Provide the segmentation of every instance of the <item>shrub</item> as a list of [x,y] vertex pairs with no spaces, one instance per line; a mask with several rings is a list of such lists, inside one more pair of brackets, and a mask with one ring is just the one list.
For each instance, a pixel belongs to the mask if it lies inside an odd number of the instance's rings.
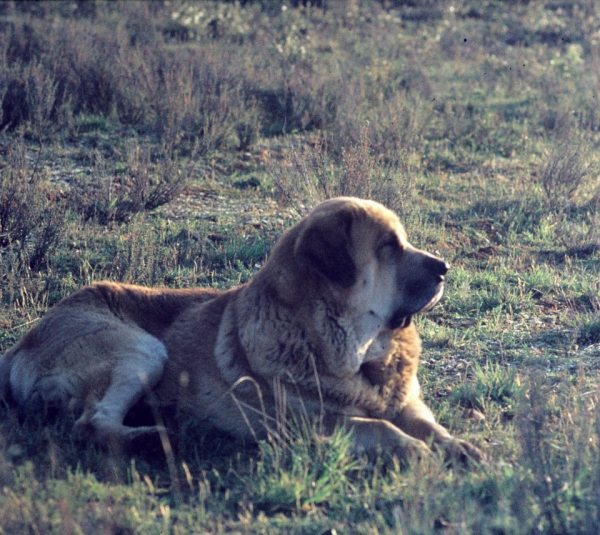
[[0,168],[0,247],[16,253],[19,257],[21,266],[26,266],[32,269],[38,269],[48,257],[51,251],[61,242],[66,213],[66,203],[49,188],[40,164],[41,152],[33,166],[29,163],[26,149],[22,142],[14,142],[7,149],[7,161]]
[[248,148],[255,140],[259,129],[256,94],[248,91],[243,58],[229,47],[208,43],[202,48],[168,47],[163,38],[145,3],[138,3],[138,11],[124,9],[125,24],[118,24],[109,9],[102,10],[102,17],[93,20],[56,18],[53,22],[37,19],[9,26],[5,63],[0,75],[0,92],[3,114],[0,128],[15,129],[26,125],[40,139],[55,130],[71,126],[71,117],[88,114],[109,118],[121,124],[135,127],[140,134],[155,134],[162,142],[176,148],[183,142],[192,145],[198,141],[198,147],[205,154],[224,147]]
[[94,166],[91,176],[88,180],[76,185],[72,194],[73,205],[77,211],[83,214],[86,219],[93,219],[102,224],[110,222],[124,222],[130,220],[134,214],[156,208],[172,200],[179,195],[188,182],[194,163],[184,164],[180,163],[178,152],[169,147],[162,146],[157,149],[134,139],[126,144],[124,162],[108,162],[98,149],[93,152]]

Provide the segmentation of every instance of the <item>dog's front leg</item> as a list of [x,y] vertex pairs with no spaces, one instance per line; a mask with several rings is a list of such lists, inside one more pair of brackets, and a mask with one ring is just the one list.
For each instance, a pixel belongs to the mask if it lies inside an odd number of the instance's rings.
[[449,461],[460,461],[464,463],[471,461],[480,462],[484,460],[484,455],[479,449],[468,442],[454,437],[443,426],[436,422],[431,411],[419,397],[409,403],[394,420],[395,424],[403,431],[409,435],[432,445],[433,448],[442,450]]
[[410,461],[428,456],[431,452],[427,445],[421,440],[413,437],[404,432],[387,420],[361,417],[348,417],[344,422],[352,433],[354,452],[359,455],[365,454],[372,458],[378,455],[391,456],[396,457],[402,465],[407,465]]

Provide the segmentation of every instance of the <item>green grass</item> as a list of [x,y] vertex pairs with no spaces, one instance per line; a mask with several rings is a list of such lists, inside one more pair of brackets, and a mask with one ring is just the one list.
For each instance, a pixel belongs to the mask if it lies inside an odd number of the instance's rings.
[[[6,350],[52,306],[79,287],[102,279],[175,287],[206,286],[228,288],[250,279],[267,257],[274,241],[318,200],[338,193],[372,197],[398,210],[413,243],[447,259],[452,266],[444,299],[433,311],[416,320],[425,344],[420,375],[425,398],[442,424],[487,452],[489,464],[470,470],[447,466],[437,455],[401,469],[395,464],[352,457],[344,431],[325,441],[301,426],[289,440],[240,445],[224,435],[204,433],[195,422],[184,421],[172,431],[173,455],[166,455],[159,444],[147,444],[120,460],[71,439],[68,422],[20,414],[12,406],[0,406],[0,533],[427,533],[596,533],[600,518],[600,422],[598,384],[600,349],[600,192],[596,154],[599,145],[598,80],[600,13],[594,1],[458,2],[325,2],[325,9],[265,1],[248,3],[204,2],[197,4],[95,3],[87,10],[73,2],[8,3],[0,5],[0,353]],[[469,408],[483,412],[485,420],[467,418]]]

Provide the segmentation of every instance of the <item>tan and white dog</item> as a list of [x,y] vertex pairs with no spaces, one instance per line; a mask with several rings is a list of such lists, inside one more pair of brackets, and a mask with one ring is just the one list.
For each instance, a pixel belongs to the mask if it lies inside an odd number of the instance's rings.
[[429,451],[427,444],[443,449],[450,455],[482,459],[479,449],[454,437],[437,422],[422,400],[416,374],[421,345],[411,317],[434,306],[442,295],[448,263],[410,245],[397,215],[376,202],[351,198],[337,198],[323,202],[282,236],[265,265],[250,282],[228,291],[152,289],[104,281],[84,288],[62,301],[0,359],[0,397],[11,398],[25,410],[48,406],[75,413],[77,430],[101,443],[115,441],[125,444],[139,436],[158,431],[157,426],[129,427],[122,422],[135,403],[150,396],[158,405],[174,405],[187,414],[241,438],[265,436],[274,419],[289,410],[320,421],[326,433],[341,423],[352,429],[356,451],[386,451],[403,459]]

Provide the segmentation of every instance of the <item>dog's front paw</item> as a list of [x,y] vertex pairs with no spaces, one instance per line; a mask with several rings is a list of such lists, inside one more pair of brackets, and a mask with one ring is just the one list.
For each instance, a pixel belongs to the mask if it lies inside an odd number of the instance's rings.
[[424,441],[415,438],[405,433],[388,421],[383,420],[354,417],[350,421],[353,430],[354,438],[353,451],[359,455],[365,454],[371,458],[382,456],[389,459],[396,458],[403,467],[416,460],[431,456],[431,451]]
[[429,457],[432,453],[429,447],[421,440],[406,436],[398,437],[396,444],[388,450],[389,454],[397,458],[401,466],[406,466],[413,462]]
[[485,462],[486,460],[484,453],[478,448],[469,442],[464,440],[453,437],[436,444],[436,446],[444,452],[444,456],[446,461],[452,464],[457,463],[464,466],[474,466]]
[[388,422],[384,422],[380,439],[380,445],[383,455],[394,457],[399,461],[401,466],[406,466],[413,462],[429,457],[432,453],[431,450],[424,441],[413,437],[407,434],[395,426]]

